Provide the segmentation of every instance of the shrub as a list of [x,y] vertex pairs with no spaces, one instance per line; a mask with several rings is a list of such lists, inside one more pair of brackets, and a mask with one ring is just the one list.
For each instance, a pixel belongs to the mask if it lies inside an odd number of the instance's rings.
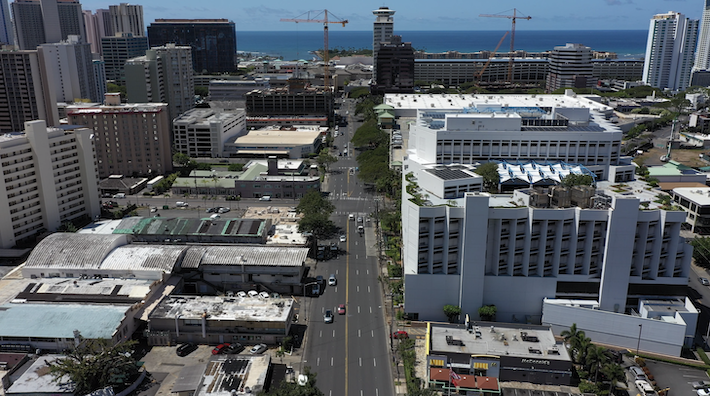
[[635,357],[635,363],[641,367],[645,367],[646,365],[644,358],[640,357],[636,356],[638,357]]
[[706,364],[710,365],[710,357],[709,359],[705,351],[701,348],[697,348],[697,352],[702,361]]

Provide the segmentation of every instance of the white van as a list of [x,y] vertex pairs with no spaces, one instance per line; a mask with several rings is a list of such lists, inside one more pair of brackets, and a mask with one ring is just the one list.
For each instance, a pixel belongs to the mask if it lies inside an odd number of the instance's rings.
[[188,207],[188,203],[180,201],[178,201],[177,203],[176,201],[176,206],[179,207]]
[[653,387],[647,381],[643,380],[637,380],[636,379],[635,384],[641,395],[642,396],[650,396],[655,395],[655,391]]
[[271,201],[271,196],[267,195],[261,197],[260,196],[259,201]]
[[126,198],[126,197],[125,193],[118,193],[112,196],[114,197],[112,198],[117,199],[121,199]]
[[646,381],[647,379],[645,373],[641,368],[636,366],[633,366],[629,368],[629,369],[634,379],[637,380]]

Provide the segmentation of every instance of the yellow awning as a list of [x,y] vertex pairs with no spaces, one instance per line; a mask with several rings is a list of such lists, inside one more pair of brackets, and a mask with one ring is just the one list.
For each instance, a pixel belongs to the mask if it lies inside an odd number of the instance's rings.
[[483,369],[487,370],[489,365],[490,364],[486,363],[474,362],[474,369]]

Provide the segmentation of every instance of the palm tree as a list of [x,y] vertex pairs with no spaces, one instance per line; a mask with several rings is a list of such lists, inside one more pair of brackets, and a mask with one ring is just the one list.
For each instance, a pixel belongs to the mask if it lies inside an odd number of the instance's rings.
[[587,350],[591,344],[591,339],[585,336],[584,332],[580,332],[577,337],[569,339],[573,353],[574,360],[579,364],[584,364],[586,360]]
[[623,369],[619,364],[613,363],[605,363],[601,369],[602,372],[610,382],[610,394],[614,394],[614,390],[616,389],[616,384],[625,380],[626,378],[625,373]]
[[583,337],[584,335],[584,331],[578,330],[576,323],[573,323],[570,328],[569,330],[565,330],[560,333],[560,336],[564,337],[565,343],[569,343],[571,338],[577,338],[580,333]]
[[598,373],[602,365],[608,362],[609,358],[606,354],[606,350],[607,349],[593,344],[588,347],[584,362],[589,369],[590,375],[593,369],[595,381],[597,383]]

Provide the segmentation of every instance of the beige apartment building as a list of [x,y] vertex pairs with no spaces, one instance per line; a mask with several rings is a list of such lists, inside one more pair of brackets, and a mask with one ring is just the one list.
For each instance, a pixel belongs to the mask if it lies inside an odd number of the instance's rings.
[[104,178],[113,175],[139,176],[162,175],[172,170],[170,127],[167,104],[161,103],[145,103],[121,104],[120,93],[106,93],[104,104],[75,104],[67,107],[67,116],[69,124],[87,126],[95,131],[96,159],[98,167],[99,177]]
[[34,241],[35,237],[47,231],[53,231],[66,222],[83,218],[94,219],[100,214],[100,203],[97,172],[94,160],[94,146],[91,135],[95,133],[91,129],[66,126],[62,128],[47,127],[44,120],[26,122],[24,132],[8,133],[0,136],[0,168],[4,176],[0,180],[0,191],[6,192],[0,195],[0,218],[4,219],[0,224],[0,248],[10,248],[16,245]]

